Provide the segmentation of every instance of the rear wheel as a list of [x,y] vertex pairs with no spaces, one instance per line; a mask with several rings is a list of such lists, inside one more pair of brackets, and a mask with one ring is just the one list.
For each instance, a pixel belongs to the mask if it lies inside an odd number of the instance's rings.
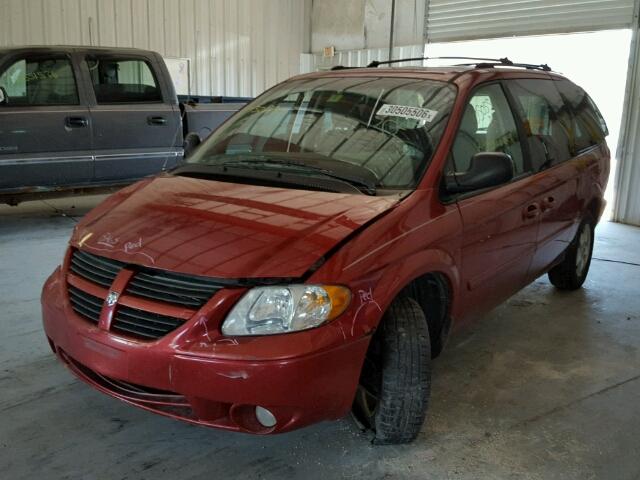
[[428,326],[424,313],[417,302],[411,298],[401,297],[394,301],[385,315],[380,327],[371,342],[364,364],[354,406],[354,412],[358,420],[375,432],[374,444],[398,444],[411,442],[417,437],[425,419],[430,391],[431,377],[431,356]]
[[565,257],[562,262],[549,271],[548,275],[551,282],[556,288],[564,290],[576,290],[582,286],[587,277],[591,261],[594,241],[594,226],[591,218],[585,218],[582,222],[578,230],[574,239],[565,252]]

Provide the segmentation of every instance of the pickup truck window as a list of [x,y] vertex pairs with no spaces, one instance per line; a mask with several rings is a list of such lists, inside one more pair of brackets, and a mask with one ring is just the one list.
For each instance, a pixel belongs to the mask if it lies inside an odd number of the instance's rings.
[[265,156],[276,156],[330,170],[340,163],[365,170],[376,177],[376,187],[407,189],[416,185],[429,163],[446,125],[456,92],[454,87],[444,82],[387,77],[325,78],[319,79],[305,79],[285,83],[264,94],[242,110],[229,123],[217,130],[188,162],[212,165],[238,160],[244,162],[263,161]]
[[0,86],[5,89],[7,96],[7,104],[13,106],[75,105],[79,103],[78,93],[71,63],[68,58],[48,58],[22,58],[15,61],[0,73]]
[[151,68],[146,61],[138,59],[130,59],[94,56],[87,59],[87,63],[91,77],[96,99],[99,104],[130,103],[156,103],[162,101],[161,93]]

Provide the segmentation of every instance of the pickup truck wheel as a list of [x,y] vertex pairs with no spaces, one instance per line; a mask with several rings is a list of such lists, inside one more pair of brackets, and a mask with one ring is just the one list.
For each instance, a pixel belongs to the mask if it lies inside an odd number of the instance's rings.
[[594,228],[593,223],[590,218],[585,218],[582,222],[578,230],[574,239],[567,249],[564,260],[548,272],[548,276],[551,283],[557,288],[563,290],[575,290],[580,288],[586,279],[589,269],[591,261],[594,241]]
[[431,357],[428,325],[423,311],[414,299],[407,297],[401,297],[394,301],[387,312],[371,342],[363,368],[354,406],[354,413],[359,420],[375,432],[374,444],[398,444],[410,442],[416,438],[424,422],[428,404],[431,380]]

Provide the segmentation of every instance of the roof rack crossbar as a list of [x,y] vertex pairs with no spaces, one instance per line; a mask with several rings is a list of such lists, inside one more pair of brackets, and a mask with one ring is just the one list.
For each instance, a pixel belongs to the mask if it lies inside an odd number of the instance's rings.
[[381,65],[417,61],[423,61],[436,59],[441,60],[471,60],[476,62],[465,64],[460,64],[463,66],[474,66],[477,68],[491,68],[495,66],[507,66],[541,70],[546,71],[551,71],[551,68],[546,64],[538,64],[517,63],[512,61],[506,57],[496,59],[494,58],[471,57],[457,56],[446,56],[442,57],[419,57],[398,59],[383,61],[372,61],[366,66],[369,68],[375,68]]
[[507,58],[494,59],[494,58],[469,57],[459,56],[446,56],[444,57],[418,57],[402,59],[398,59],[383,61],[374,61],[370,62],[367,66],[369,68],[375,68],[381,65],[391,64],[396,63],[400,63],[412,61],[422,61],[435,59],[458,60],[476,60],[484,62],[493,62],[505,64],[511,64],[512,62]]

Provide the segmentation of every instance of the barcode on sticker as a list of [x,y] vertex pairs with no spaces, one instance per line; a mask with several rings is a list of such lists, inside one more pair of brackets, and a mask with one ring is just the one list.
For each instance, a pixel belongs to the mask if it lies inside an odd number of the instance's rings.
[[376,114],[378,116],[392,116],[425,121],[428,122],[432,122],[438,113],[437,111],[425,108],[386,104],[381,107]]

